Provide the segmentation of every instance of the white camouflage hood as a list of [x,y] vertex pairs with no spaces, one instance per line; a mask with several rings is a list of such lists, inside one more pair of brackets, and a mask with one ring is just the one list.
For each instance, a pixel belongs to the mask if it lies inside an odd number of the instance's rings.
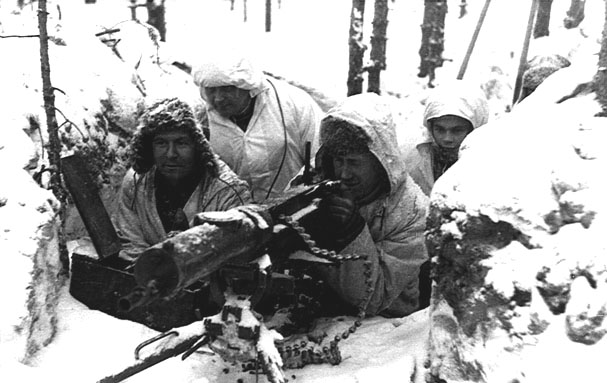
[[[361,128],[370,139],[369,148],[385,169],[388,176],[391,192],[406,175],[404,160],[399,151],[394,123],[390,106],[383,97],[373,93],[364,93],[348,97],[339,104],[328,111],[325,117],[333,117],[345,121]],[[323,145],[331,134],[332,126],[321,124],[319,154],[323,151]]]
[[[472,84],[461,80],[457,80],[452,82],[443,84],[433,90],[427,98],[423,119],[423,125],[429,129],[429,120],[447,115],[453,115],[464,118],[472,123],[473,130],[487,123],[489,116],[489,108],[487,100],[479,85]],[[428,130],[427,142],[432,142],[433,138]]]
[[[263,72],[254,66],[250,60],[234,52],[215,56],[210,60],[201,63],[194,71],[193,75],[195,84],[201,87],[209,87],[232,86],[249,91],[251,97],[254,97],[266,90],[267,86]],[[201,92],[204,99],[204,92]]]

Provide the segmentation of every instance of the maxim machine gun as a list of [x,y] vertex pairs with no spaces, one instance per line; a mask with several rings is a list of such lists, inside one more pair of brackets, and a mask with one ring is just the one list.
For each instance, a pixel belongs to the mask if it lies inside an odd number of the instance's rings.
[[[332,264],[361,258],[320,248],[309,232],[313,231],[321,217],[319,205],[323,198],[339,189],[339,181],[324,181],[310,186],[299,186],[280,198],[263,205],[246,205],[223,212],[205,212],[197,215],[192,228],[176,234],[144,251],[135,262],[133,272],[138,287],[118,300],[119,309],[124,312],[171,299],[190,286],[202,283],[210,286],[211,300],[223,305],[218,314],[209,316],[186,327],[166,332],[142,343],[135,351],[136,363],[121,373],[105,378],[102,382],[118,382],[167,358],[181,354],[183,360],[205,344],[228,362],[241,363],[244,370],[262,370],[271,382],[285,382],[282,368],[299,368],[311,363],[340,363],[341,357],[337,344],[360,326],[364,309],[354,324],[341,335],[322,343],[324,336],[299,336],[296,341],[290,342],[274,329],[266,327],[263,318],[256,310],[266,302],[272,307],[280,297],[288,296],[296,303],[299,298],[294,292],[299,283],[310,283],[311,278],[296,278],[297,271],[282,273],[273,272],[289,258],[299,258]],[[157,347],[147,358],[139,359],[140,350],[155,342]]]
[[[339,189],[339,181],[324,181],[314,185],[296,188],[285,196],[263,205],[247,205],[224,211],[199,213],[194,219],[192,228],[174,235],[162,242],[149,248],[139,256],[134,266],[134,276],[138,287],[117,302],[121,310],[128,311],[160,299],[170,299],[189,286],[202,281],[212,281],[214,298],[223,301],[223,291],[229,289],[236,293],[250,293],[252,304],[257,304],[272,282],[269,266],[284,259],[289,253],[299,247],[318,257],[317,261],[326,262],[338,261],[343,257],[333,252],[318,248],[304,227],[311,227],[317,218],[318,206],[323,197]],[[268,255],[263,264],[255,263],[253,268],[249,261]],[[287,288],[283,282],[282,287]]]

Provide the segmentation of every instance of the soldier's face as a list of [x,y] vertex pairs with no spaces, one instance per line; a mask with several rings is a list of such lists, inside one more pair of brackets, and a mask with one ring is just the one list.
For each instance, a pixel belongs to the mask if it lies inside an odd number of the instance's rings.
[[351,196],[355,201],[359,201],[363,200],[374,191],[382,180],[383,169],[378,159],[372,153],[368,152],[361,154],[351,154],[343,156],[335,156],[332,158],[333,166],[336,178],[341,181],[342,191],[346,194]]
[[431,125],[432,134],[437,144],[441,147],[449,149],[458,149],[465,137],[469,134],[472,129],[471,123],[467,120],[461,117],[453,115],[445,115],[432,120]]
[[216,111],[224,118],[229,118],[237,116],[243,113],[249,105],[252,99],[250,96],[249,91],[232,86],[221,86],[219,87],[212,87],[202,88],[202,91],[210,107]]
[[176,183],[183,180],[194,173],[196,153],[195,145],[189,133],[180,130],[157,133],[154,137],[152,144],[154,161],[159,172],[170,181]]

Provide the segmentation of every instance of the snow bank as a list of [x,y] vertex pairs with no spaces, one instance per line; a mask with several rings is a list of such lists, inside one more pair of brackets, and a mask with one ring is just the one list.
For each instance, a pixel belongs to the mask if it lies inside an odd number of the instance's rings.
[[59,276],[60,268],[57,237],[58,218],[57,214],[58,204],[51,192],[40,188],[25,170],[36,158],[34,147],[25,134],[14,125],[6,124],[0,132],[0,176],[5,181],[0,184],[0,251],[6,264],[0,269],[0,299],[3,304],[3,313],[0,320],[0,366],[4,361],[29,363],[31,358],[37,351],[51,342],[56,331],[55,326],[57,319],[56,306],[60,287],[66,280]]
[[605,314],[607,310],[607,246],[604,241],[607,185],[601,175],[607,170],[607,158],[597,142],[605,142],[605,119],[593,116],[601,110],[593,93],[583,92],[560,103],[556,101],[572,94],[577,85],[591,80],[596,70],[596,63],[574,64],[550,76],[531,96],[515,107],[511,113],[474,131],[464,142],[458,162],[438,180],[432,193],[428,240],[437,272],[431,307],[430,381],[465,382],[561,382],[579,380],[578,373],[594,379],[604,375],[601,359],[607,350]]

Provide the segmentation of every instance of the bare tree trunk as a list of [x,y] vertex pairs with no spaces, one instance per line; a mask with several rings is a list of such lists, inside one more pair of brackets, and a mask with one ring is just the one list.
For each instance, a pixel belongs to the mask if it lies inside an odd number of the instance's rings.
[[447,0],[425,0],[424,18],[422,25],[422,40],[419,52],[421,60],[419,70],[418,77],[422,78],[428,76],[428,86],[433,87],[433,81],[435,78],[435,68],[442,67],[444,60],[442,56],[444,48],[444,34],[445,18],[447,11]]
[[567,12],[567,16],[564,20],[564,26],[568,29],[574,28],[578,26],[583,20],[585,16],[585,0],[571,0],[570,8]]
[[272,7],[272,0],[266,0],[265,15],[265,29],[266,33],[271,31],[271,27]]
[[146,6],[148,13],[148,23],[156,28],[159,32],[161,41],[166,41],[166,32],[165,9],[165,0],[161,1],[160,5],[155,4],[154,0],[147,0]]
[[549,35],[549,30],[551,11],[553,0],[540,0],[536,17],[534,31],[534,38],[544,37]]
[[247,0],[243,0],[243,22],[247,23]]
[[536,16],[539,0],[532,0],[531,8],[530,8],[526,30],[526,33],[524,38],[523,45],[520,57],[516,80],[515,80],[512,104],[514,105],[519,99],[521,91],[522,85],[522,81],[524,72],[527,65],[527,58],[533,26],[533,23]]
[[40,39],[40,51],[44,106],[47,123],[47,128],[49,140],[48,152],[49,156],[50,180],[50,188],[60,204],[59,216],[61,221],[58,244],[60,261],[62,265],[62,274],[69,275],[69,256],[63,234],[63,224],[67,199],[67,194],[65,189],[62,184],[61,175],[61,143],[59,138],[57,121],[55,111],[54,98],[54,89],[51,83],[50,76],[50,66],[48,50],[47,13],[47,7],[46,0],[39,0],[38,5],[38,19]]
[[598,71],[595,77],[595,81],[597,88],[597,96],[600,104],[602,108],[602,111],[599,115],[603,117],[607,117],[607,2],[605,2],[605,21],[604,28],[602,34],[602,40],[600,52],[599,51]]
[[386,35],[388,20],[388,13],[389,9],[387,0],[375,0],[375,4],[373,26],[373,34],[371,38],[371,48],[370,57],[372,64],[370,68],[368,68],[368,92],[372,92],[380,94],[380,75],[381,71],[386,69]]
[[130,4],[131,3],[129,6],[131,13],[131,20],[137,20],[137,0],[130,0]]
[[362,93],[363,85],[363,64],[364,52],[366,48],[363,42],[363,28],[364,18],[365,0],[352,0],[352,7],[349,34],[349,68],[347,84],[348,91],[347,92],[348,96]]

